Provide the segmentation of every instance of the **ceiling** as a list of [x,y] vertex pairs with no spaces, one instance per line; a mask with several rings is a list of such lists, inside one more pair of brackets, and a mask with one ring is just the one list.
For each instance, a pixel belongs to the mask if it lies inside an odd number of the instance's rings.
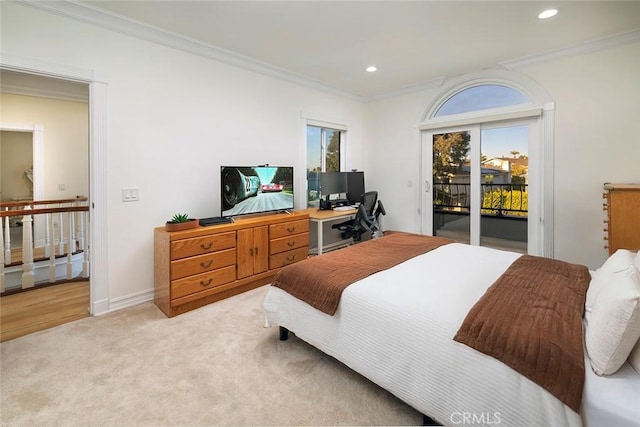
[[[525,57],[542,54],[627,32],[640,29],[640,1],[630,1],[423,1],[192,1],[188,0],[152,1],[84,0],[80,4],[86,4],[280,68],[358,97],[371,98],[447,76],[453,76],[494,66]],[[551,6],[560,11],[554,18],[539,20],[537,14]],[[373,63],[379,68],[376,73],[367,73],[363,70]]]
[[[443,78],[497,66],[516,68],[517,64],[554,57],[613,39],[618,41],[640,40],[640,1],[408,1],[398,0],[376,1],[215,1],[170,0],[158,1],[76,0],[62,3],[120,22],[111,28],[139,27],[182,42],[180,46],[194,44],[212,49],[218,59],[272,75],[287,76],[296,81],[318,86],[360,99],[373,99],[411,90]],[[537,19],[537,14],[551,6],[560,11],[556,16],[546,20]],[[363,69],[372,64],[379,68],[376,73],[368,73]],[[32,1],[52,8],[53,3]]]

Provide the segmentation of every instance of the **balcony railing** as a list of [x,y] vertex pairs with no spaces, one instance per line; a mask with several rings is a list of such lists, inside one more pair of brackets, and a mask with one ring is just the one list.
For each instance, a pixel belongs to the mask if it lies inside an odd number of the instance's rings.
[[[481,184],[481,215],[488,216],[518,218],[526,219],[528,212],[528,185],[524,184]],[[433,203],[434,212],[468,215],[471,207],[470,184],[446,183],[437,183],[433,185],[434,198]]]
[[[8,202],[0,203],[0,217],[3,221],[0,225],[0,292],[17,288],[25,289],[34,287],[36,283],[46,282],[53,283],[59,280],[68,280],[80,276],[85,278],[89,277],[89,264],[88,245],[84,236],[88,236],[88,199],[82,195],[76,198],[53,200]],[[21,245],[15,244],[16,248],[12,249],[10,224],[21,224],[19,228],[22,233]]]

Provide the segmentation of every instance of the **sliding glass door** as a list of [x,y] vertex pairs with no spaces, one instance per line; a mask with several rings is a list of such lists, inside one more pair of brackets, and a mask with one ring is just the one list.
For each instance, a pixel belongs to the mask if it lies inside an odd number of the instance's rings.
[[527,252],[528,232],[528,143],[531,126],[524,121],[497,125],[476,125],[423,132],[423,172],[425,177],[422,215],[425,234],[447,237],[463,243]]

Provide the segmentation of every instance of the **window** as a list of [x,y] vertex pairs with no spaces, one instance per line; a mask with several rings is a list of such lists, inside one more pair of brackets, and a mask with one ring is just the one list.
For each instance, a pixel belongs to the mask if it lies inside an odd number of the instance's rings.
[[444,102],[435,114],[435,117],[469,112],[494,108],[512,106],[530,103],[529,99],[517,90],[506,86],[490,84],[484,84],[465,89],[455,94]]
[[308,207],[317,207],[319,203],[319,178],[318,173],[325,172],[336,172],[341,171],[344,159],[342,155],[345,135],[345,130],[315,125],[307,125],[307,203]]
[[[502,70],[484,70],[454,78],[426,110],[419,128],[422,132],[422,174],[425,178],[422,194],[422,231],[426,234],[442,234],[464,230],[463,239],[477,245],[490,246],[506,244],[510,247],[514,244],[531,254],[553,257],[553,126],[555,105],[544,89],[535,82],[518,73]],[[468,150],[457,160],[447,162],[446,174],[437,172],[441,153],[447,136],[468,136]],[[522,229],[514,231],[507,227],[518,223]],[[503,238],[505,232],[510,234],[508,239]],[[535,220],[524,222],[527,217]]]

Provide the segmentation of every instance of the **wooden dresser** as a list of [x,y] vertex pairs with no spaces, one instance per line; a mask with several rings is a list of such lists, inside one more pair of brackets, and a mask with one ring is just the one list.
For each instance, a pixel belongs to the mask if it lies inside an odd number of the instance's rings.
[[288,214],[277,214],[246,218],[237,218],[237,222],[168,233],[163,226],[154,229],[154,302],[169,318],[174,316],[269,283],[281,267],[307,258],[309,241],[309,216],[301,211]]
[[603,197],[605,200],[603,208],[607,213],[605,221],[605,247],[611,255],[618,249],[622,248],[636,251],[640,250],[640,184],[617,184],[605,183]]

